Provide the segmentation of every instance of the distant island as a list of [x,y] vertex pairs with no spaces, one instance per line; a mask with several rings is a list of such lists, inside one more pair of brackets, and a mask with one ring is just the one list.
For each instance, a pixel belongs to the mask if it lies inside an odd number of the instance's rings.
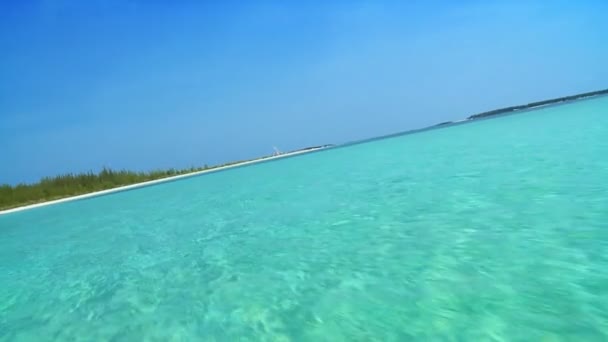
[[[471,120],[489,117],[490,116],[512,113],[517,111],[526,110],[532,109],[537,107],[560,103],[569,101],[578,100],[590,97],[608,94],[608,89],[601,90],[563,97],[546,100],[542,101],[534,102],[523,105],[513,106],[484,112],[472,115],[467,118],[467,120]],[[443,125],[439,124],[435,126]]]
[[434,125],[430,127],[437,127],[441,126],[450,125],[454,123],[453,121],[445,121],[447,122],[442,122]]
[[[303,148],[295,151],[293,152],[304,151],[316,150],[320,149],[333,147],[336,145],[332,144],[327,144],[323,145],[315,146]],[[289,153],[291,153],[290,151]]]
[[105,167],[97,173],[91,171],[86,173],[74,174],[70,173],[53,177],[46,177],[35,183],[29,184],[7,185],[9,184],[0,185],[0,211],[78,196],[136,184],[172,178],[184,175],[202,173],[206,171],[212,171],[267,160],[310,152],[334,146],[329,144],[325,145],[308,147],[288,152],[271,155],[249,160],[238,161],[212,166],[193,167],[184,169],[155,170],[146,172],[139,172],[124,170],[113,170]]
[[464,119],[453,121],[447,121],[420,128],[413,129],[365,139],[349,142],[341,145],[344,146],[349,146],[373,141],[383,139],[418,133],[437,129],[441,129],[457,125],[469,123],[475,120],[488,118],[494,116],[510,114],[520,111],[529,110],[544,106],[588,98],[596,96],[607,95],[608,93],[608,89],[595,91],[541,101],[529,103],[528,104],[508,107],[493,110],[471,115]]

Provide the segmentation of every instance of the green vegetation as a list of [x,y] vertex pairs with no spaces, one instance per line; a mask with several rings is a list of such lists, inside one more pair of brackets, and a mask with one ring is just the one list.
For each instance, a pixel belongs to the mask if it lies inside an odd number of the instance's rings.
[[569,101],[577,100],[589,97],[604,95],[608,94],[608,89],[602,90],[557,98],[542,101],[534,102],[523,105],[513,106],[489,111],[469,116],[468,119],[472,120],[496,115],[509,113],[522,110],[530,109],[535,107]]
[[[252,160],[243,160],[210,167],[206,165],[202,167],[192,167],[188,169],[178,169],[158,170],[147,172],[136,172],[124,170],[117,171],[106,168],[97,173],[91,172],[79,174],[68,174],[43,178],[39,182],[31,184],[21,184],[14,186],[0,184],[0,210],[4,210],[78,195],[154,180],[195,172],[213,169],[246,162]],[[299,150],[288,152],[309,151],[334,146],[332,145],[325,145],[304,148]],[[265,159],[270,156],[264,156],[255,160]]]
[[117,171],[106,168],[97,173],[90,172],[81,174],[67,174],[54,177],[45,177],[38,182],[33,184],[20,184],[15,186],[5,185],[0,185],[0,210],[6,209],[74,196],[118,187],[158,179],[235,164],[241,162],[234,162],[212,167],[203,167],[175,170],[177,169],[157,170],[149,172],[136,172],[123,170]]

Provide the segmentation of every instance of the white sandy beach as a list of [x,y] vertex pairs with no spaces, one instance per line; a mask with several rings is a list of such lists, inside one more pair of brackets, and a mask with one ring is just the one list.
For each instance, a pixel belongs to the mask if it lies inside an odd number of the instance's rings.
[[179,179],[191,177],[207,173],[253,164],[287,157],[317,151],[326,147],[320,147],[316,148],[285,153],[279,155],[267,157],[249,161],[237,163],[230,165],[212,168],[207,170],[200,171],[149,181],[123,186],[105,190],[90,193],[34,204],[14,208],[0,211],[0,215],[12,213],[35,208],[61,203],[94,197],[123,191],[152,185]]

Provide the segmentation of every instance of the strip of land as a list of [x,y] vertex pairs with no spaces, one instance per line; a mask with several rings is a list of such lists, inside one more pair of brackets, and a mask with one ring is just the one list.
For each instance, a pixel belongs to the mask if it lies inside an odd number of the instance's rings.
[[562,102],[567,102],[584,99],[586,98],[608,94],[608,89],[584,93],[563,97],[546,100],[520,105],[502,108],[480,113],[469,116],[468,120],[478,119],[496,115],[506,114],[518,111],[524,110],[528,110],[543,106],[561,103]]
[[35,208],[61,203],[95,197],[118,192],[134,189],[185,178],[228,169],[283,158],[312,152],[332,146],[330,145],[325,145],[323,146],[311,147],[291,152],[270,156],[260,158],[248,161],[238,162],[227,165],[209,168],[203,170],[185,173],[179,175],[166,177],[149,181],[141,182],[112,188],[104,190],[91,192],[75,196],[71,196],[48,201],[41,201],[37,203],[15,207],[10,209],[0,210],[0,215],[12,213]]
[[437,128],[479,119],[482,119],[494,116],[508,114],[512,114],[519,111],[526,111],[540,108],[541,107],[579,100],[585,99],[598,96],[608,95],[608,89],[584,93],[563,97],[540,101],[536,102],[532,102],[527,104],[507,107],[502,108],[471,115],[465,119],[454,121],[448,121],[439,123],[435,125],[412,131],[413,132]]

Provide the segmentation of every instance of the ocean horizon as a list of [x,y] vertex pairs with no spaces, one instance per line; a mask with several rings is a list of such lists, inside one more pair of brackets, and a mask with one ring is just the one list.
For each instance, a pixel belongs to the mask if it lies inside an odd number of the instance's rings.
[[230,169],[125,191],[0,216],[0,341],[171,340],[332,341],[371,340],[568,340],[601,341],[608,339],[608,229],[608,97],[597,97],[498,117],[361,141],[302,155]]

